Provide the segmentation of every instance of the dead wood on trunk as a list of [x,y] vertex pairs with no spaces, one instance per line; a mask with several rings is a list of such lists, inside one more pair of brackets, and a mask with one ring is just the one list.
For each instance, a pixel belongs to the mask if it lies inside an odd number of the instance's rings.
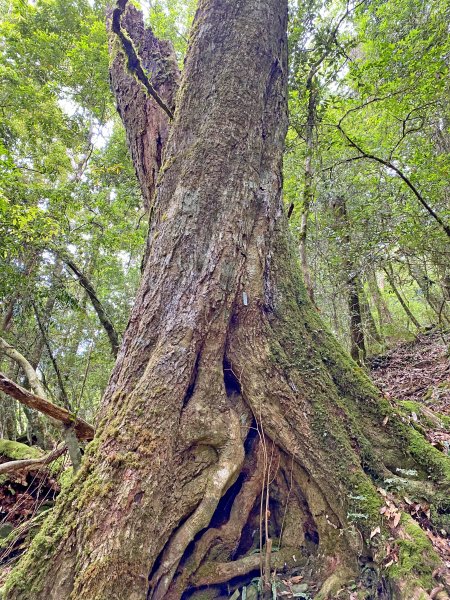
[[[163,148],[168,138],[170,117],[152,98],[130,70],[122,47],[111,29],[113,20],[108,20],[108,28],[110,32],[110,44],[112,59],[110,70],[111,84],[116,99],[118,111],[125,126],[128,144],[142,192],[145,211],[150,214],[158,174],[162,163]],[[170,42],[157,39],[150,28],[145,28],[142,14],[133,5],[125,3],[121,20],[121,28],[132,43],[148,79],[150,84],[172,115],[175,108],[175,99],[179,84],[180,74],[173,48]]]

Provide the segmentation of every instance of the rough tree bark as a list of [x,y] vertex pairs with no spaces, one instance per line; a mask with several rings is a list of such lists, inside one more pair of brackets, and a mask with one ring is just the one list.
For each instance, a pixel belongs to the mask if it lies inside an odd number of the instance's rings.
[[[219,598],[221,585],[262,570],[266,581],[273,568],[314,559],[323,599],[358,571],[358,558],[381,557],[388,528],[379,521],[382,499],[374,485],[395,474],[395,468],[416,466],[422,477],[429,477],[430,494],[450,478],[447,459],[423,440],[420,433],[401,420],[327,332],[306,294],[281,199],[282,150],[287,126],[286,103],[287,50],[286,45],[287,0],[200,0],[174,119],[157,190],[143,278],[112,376],[102,404],[96,437],[71,488],[62,493],[55,509],[5,586],[5,599],[55,599],[112,600],[175,599],[193,597],[205,585]],[[429,598],[437,560],[424,533],[405,515],[391,536],[398,539],[401,560],[387,571],[397,598]],[[370,530],[380,524],[381,532],[368,544]],[[417,547],[412,563],[403,561]],[[280,552],[269,552],[280,543]],[[261,556],[252,551],[261,546]]]

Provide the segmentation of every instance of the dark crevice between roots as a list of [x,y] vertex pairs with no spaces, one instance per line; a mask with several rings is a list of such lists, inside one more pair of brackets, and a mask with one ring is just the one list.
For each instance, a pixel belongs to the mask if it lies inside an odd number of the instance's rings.
[[241,395],[241,386],[235,374],[232,369],[231,364],[226,357],[224,357],[223,364],[224,383],[226,392],[228,397],[229,397],[235,394]]
[[228,582],[211,586],[207,586],[191,587],[184,591],[181,597],[181,600],[189,600],[194,594],[197,599],[202,591],[217,590],[215,597],[220,598],[227,597],[230,590],[233,590],[241,588],[247,584],[253,579],[259,577],[260,574],[259,569],[254,569],[245,575],[232,578]]
[[[243,483],[250,474],[248,465],[244,463],[244,466],[235,483],[231,486],[220,500],[215,512],[207,529],[218,529],[223,525],[228,522],[234,502],[241,490]],[[254,445],[257,440],[257,435],[256,422],[254,422],[250,428],[246,439],[244,445],[246,456],[250,454]],[[180,562],[180,566],[178,570],[182,570],[184,565],[191,555],[194,550],[196,544],[207,530],[204,529],[198,533],[188,546],[185,551],[183,558]],[[259,506],[260,498],[254,506]],[[236,555],[240,555],[237,551]]]

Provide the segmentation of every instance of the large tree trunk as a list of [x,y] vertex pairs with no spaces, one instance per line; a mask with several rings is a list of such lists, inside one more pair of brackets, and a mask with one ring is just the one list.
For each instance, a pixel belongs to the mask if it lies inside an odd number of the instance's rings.
[[[432,486],[449,476],[445,458],[398,418],[324,328],[305,291],[282,204],[282,153],[287,124],[286,103],[287,50],[286,45],[287,2],[280,0],[200,0],[173,125],[158,186],[143,278],[114,371],[102,404],[97,435],[71,488],[66,490],[29,551],[6,584],[6,599],[134,600],[191,597],[199,587],[209,585],[218,598],[221,584],[262,571],[267,582],[273,569],[317,557],[316,576],[322,587],[323,599],[358,571],[358,557],[370,557],[373,549],[366,542],[372,529],[379,524],[382,499],[371,482],[394,476],[395,468],[415,465],[422,475],[430,473]],[[397,596],[410,599],[423,587],[431,590],[437,558],[419,555],[408,573],[401,569],[391,573]],[[421,548],[428,543],[424,534],[417,534]],[[274,540],[281,551],[270,553]]]

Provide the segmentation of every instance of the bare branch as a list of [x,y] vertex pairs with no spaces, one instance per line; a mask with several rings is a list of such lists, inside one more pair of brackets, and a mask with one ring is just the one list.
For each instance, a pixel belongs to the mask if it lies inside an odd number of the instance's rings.
[[66,444],[61,444],[47,455],[38,458],[30,459],[25,459],[9,461],[0,465],[0,474],[9,473],[25,469],[30,470],[39,468],[48,464],[60,457],[66,450]]
[[118,350],[120,345],[119,338],[114,326],[98,296],[91,282],[88,278],[72,260],[63,254],[60,254],[61,257],[77,278],[80,284],[85,290],[88,295],[102,325],[108,336],[110,342],[112,354],[117,357]]
[[[337,127],[350,146],[356,149],[361,154],[361,158],[365,158],[379,163],[396,173],[410,189],[424,208],[441,227],[447,236],[450,238],[450,226],[445,223],[441,218],[430,206],[423,197],[419,191],[407,176],[397,167],[392,163],[372,154],[366,152],[352,139],[349,136],[343,129],[341,125],[342,118]],[[351,159],[356,161],[356,158]]]
[[93,426],[65,409],[54,404],[42,397],[35,395],[11,380],[2,373],[0,373],[0,390],[32,409],[35,409],[69,428],[73,427],[79,440],[89,440],[93,439],[95,430]]

